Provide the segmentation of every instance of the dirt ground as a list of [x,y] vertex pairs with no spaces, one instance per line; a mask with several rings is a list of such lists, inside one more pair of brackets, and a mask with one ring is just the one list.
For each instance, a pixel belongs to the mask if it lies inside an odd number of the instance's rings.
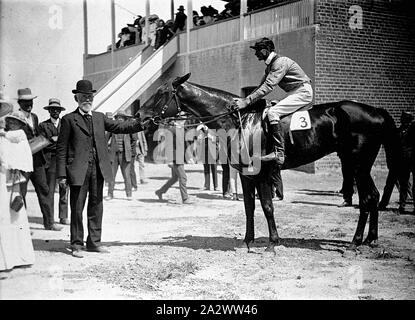
[[[360,247],[356,253],[346,250],[354,234],[359,212],[357,208],[337,208],[342,199],[335,191],[341,187],[341,177],[338,171],[314,174],[291,171],[283,171],[285,199],[275,203],[275,217],[282,244],[276,248],[276,255],[264,252],[268,237],[267,224],[258,200],[255,213],[256,242],[252,254],[240,245],[245,233],[245,215],[242,201],[223,200],[221,191],[203,191],[203,165],[187,165],[188,189],[194,204],[182,205],[177,184],[166,195],[166,201],[159,202],[153,191],[163,185],[171,170],[165,165],[148,164],[146,168],[149,182],[134,192],[133,201],[126,201],[120,176],[117,180],[115,199],[104,204],[104,212],[102,241],[110,252],[103,254],[85,252],[84,259],[73,258],[67,248],[69,244],[69,225],[59,232],[44,231],[40,211],[32,189],[28,194],[28,212],[36,258],[34,266],[16,268],[8,272],[0,272],[0,299],[261,299],[415,299],[415,216],[411,214],[397,215],[397,202],[398,196],[395,189],[389,211],[380,212],[379,225],[379,248]],[[382,192],[386,173],[381,171],[374,174],[376,185]],[[412,212],[412,203],[407,212]],[[353,200],[357,205],[356,194]]]

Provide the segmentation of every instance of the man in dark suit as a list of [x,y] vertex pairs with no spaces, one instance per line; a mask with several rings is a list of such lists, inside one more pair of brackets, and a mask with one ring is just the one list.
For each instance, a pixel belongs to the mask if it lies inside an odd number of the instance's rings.
[[[42,150],[41,150],[33,154],[33,165],[34,169],[33,172],[28,174],[27,179],[31,180],[38,198],[39,205],[42,213],[44,226],[46,230],[59,231],[63,228],[54,223],[54,218],[53,211],[50,206],[49,197],[49,189],[46,176],[45,167],[45,158]],[[24,114],[25,118],[26,124],[23,128],[29,142],[33,139],[42,134],[42,130],[39,126],[39,121],[36,114],[32,113],[33,101],[37,96],[32,95],[30,88],[18,89],[18,96],[17,101],[20,107],[20,111]],[[26,200],[27,188],[28,180],[26,183],[22,183],[21,186],[22,197]]]
[[[49,189],[49,201],[52,212],[52,216],[54,216],[54,196],[56,184],[56,144],[61,126],[60,118],[59,115],[65,108],[61,106],[60,100],[56,98],[51,98],[49,101],[49,105],[44,107],[50,113],[50,118],[39,125],[44,135],[53,142],[52,144],[43,149],[46,162],[45,166],[47,182]],[[59,186],[59,214],[60,224],[69,225],[67,200],[68,196],[68,189],[63,186]]]
[[86,240],[86,250],[94,252],[108,252],[101,245],[101,233],[103,210],[103,192],[104,178],[107,182],[112,180],[112,171],[109,156],[105,131],[116,133],[133,133],[143,130],[140,121],[135,119],[123,122],[111,119],[99,112],[91,111],[95,91],[90,80],[79,80],[76,85],[76,89],[72,90],[75,95],[75,100],[78,104],[78,109],[64,116],[61,121],[61,130],[59,134],[57,145],[57,173],[60,185],[70,185],[70,198],[71,218],[70,225],[72,256],[82,258],[83,236],[82,212],[86,201],[87,194],[89,193],[87,210],[88,222],[88,236]]
[[[113,179],[109,181],[108,192],[107,200],[113,199],[113,193],[115,185],[115,180],[118,169],[120,166],[124,181],[127,200],[132,200],[131,164],[133,164],[134,159],[132,155],[133,155],[133,146],[135,149],[136,139],[137,134],[119,134],[109,133],[109,148],[110,160],[112,164]],[[123,112],[119,112],[115,115],[115,119],[122,122],[126,121],[131,117]]]

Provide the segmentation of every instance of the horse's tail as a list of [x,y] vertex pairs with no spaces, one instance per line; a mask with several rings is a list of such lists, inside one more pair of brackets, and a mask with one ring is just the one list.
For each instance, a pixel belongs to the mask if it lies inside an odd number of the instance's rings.
[[389,170],[394,172],[399,173],[399,169],[402,163],[402,149],[399,132],[395,124],[394,120],[387,110],[378,108],[378,110],[380,115],[383,117],[384,121],[382,128],[382,143],[384,147],[385,151],[386,159],[386,163]]

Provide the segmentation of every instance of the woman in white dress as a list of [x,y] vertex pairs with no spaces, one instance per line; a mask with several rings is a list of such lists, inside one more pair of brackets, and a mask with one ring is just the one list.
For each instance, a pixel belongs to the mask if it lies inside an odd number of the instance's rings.
[[16,196],[20,195],[20,187],[19,182],[22,182],[24,178],[22,172],[29,172],[33,170],[32,157],[30,147],[25,134],[19,127],[24,119],[20,111],[10,114],[12,107],[11,103],[3,99],[0,94],[0,271],[9,270],[17,266],[30,265],[34,263],[35,257],[25,205],[24,205],[16,212],[10,206],[11,202]]

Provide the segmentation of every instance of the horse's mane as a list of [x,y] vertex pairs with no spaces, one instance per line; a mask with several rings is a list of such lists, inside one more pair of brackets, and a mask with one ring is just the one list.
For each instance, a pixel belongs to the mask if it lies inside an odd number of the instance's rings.
[[[238,95],[219,89],[202,85],[190,82],[187,83],[205,91],[209,93],[210,94],[224,98],[230,101],[229,102],[229,103],[233,103],[233,98],[241,98]],[[266,100],[264,99],[260,99],[260,100],[250,105],[241,111],[241,114],[254,113],[261,113],[261,115],[263,111],[266,106]]]
[[191,82],[187,82],[187,83],[205,91],[209,92],[209,93],[224,97],[225,98],[231,99],[234,98],[239,97],[239,96],[223,90],[211,87],[205,86]]

